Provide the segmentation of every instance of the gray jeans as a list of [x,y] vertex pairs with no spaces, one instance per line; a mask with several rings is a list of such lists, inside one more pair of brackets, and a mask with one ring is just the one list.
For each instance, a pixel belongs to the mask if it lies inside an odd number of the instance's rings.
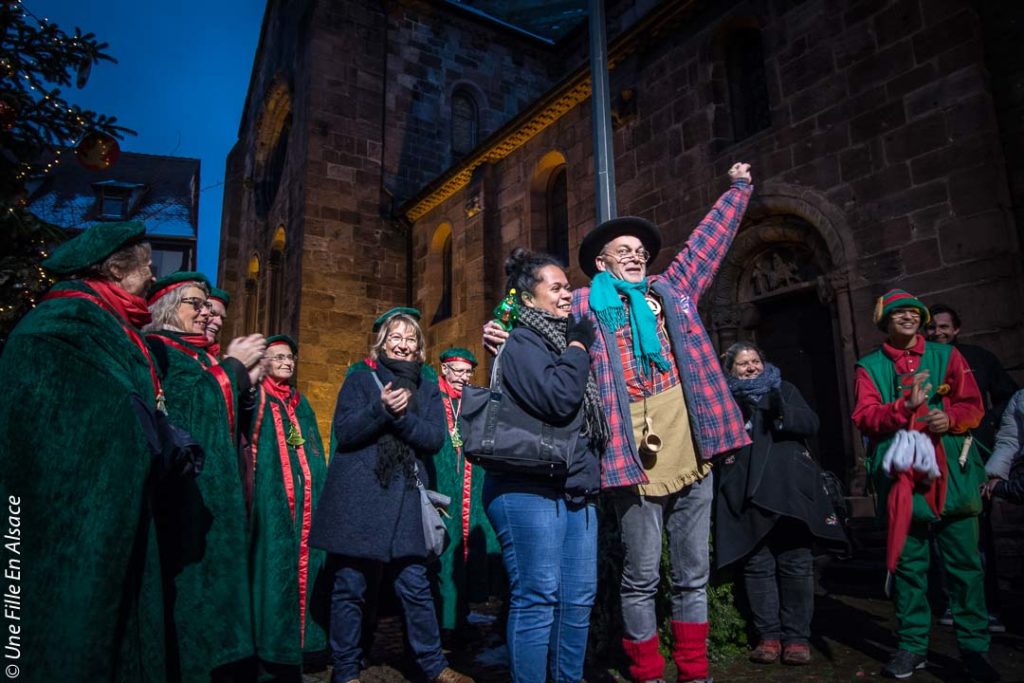
[[659,585],[663,530],[667,534],[671,571],[672,620],[681,622],[702,623],[707,621],[706,585],[709,577],[710,513],[714,488],[713,475],[709,473],[705,478],[690,485],[676,493],[664,496],[643,496],[634,492],[612,491],[612,496],[618,518],[625,555],[620,588],[621,604],[626,639],[637,641],[648,640],[657,633],[655,600]]

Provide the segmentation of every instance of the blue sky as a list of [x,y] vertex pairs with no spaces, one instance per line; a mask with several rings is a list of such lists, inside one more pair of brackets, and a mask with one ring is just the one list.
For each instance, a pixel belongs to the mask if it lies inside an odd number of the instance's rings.
[[119,123],[139,133],[120,142],[124,151],[201,158],[201,187],[199,226],[198,268],[212,279],[216,278],[225,160],[236,139],[264,8],[264,0],[149,0],[22,0],[33,15],[53,21],[70,34],[76,26],[110,44],[107,52],[119,61],[115,64],[103,62],[94,68],[85,89],[64,91],[68,99],[82,107],[118,117]]

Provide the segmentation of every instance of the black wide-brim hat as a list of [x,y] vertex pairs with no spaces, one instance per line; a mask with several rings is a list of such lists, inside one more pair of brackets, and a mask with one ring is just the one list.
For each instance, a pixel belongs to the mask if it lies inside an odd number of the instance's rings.
[[638,238],[650,255],[649,263],[656,258],[661,248],[662,239],[660,229],[653,223],[643,218],[632,216],[625,216],[607,220],[596,227],[585,236],[579,248],[579,263],[582,270],[587,276],[592,278],[599,272],[595,263],[597,257],[608,243],[622,236],[631,235]]

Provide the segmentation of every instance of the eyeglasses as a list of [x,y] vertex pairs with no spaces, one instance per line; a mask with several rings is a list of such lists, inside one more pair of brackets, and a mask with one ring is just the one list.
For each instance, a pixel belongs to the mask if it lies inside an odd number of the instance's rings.
[[604,252],[604,255],[612,258],[619,264],[634,260],[642,264],[646,264],[650,258],[650,253],[642,247],[634,251],[628,248],[624,247],[612,252]]
[[292,362],[297,361],[297,356],[293,354],[277,354],[272,356],[268,356],[269,360],[277,363]]
[[186,297],[181,299],[181,304],[186,304],[191,305],[196,312],[207,309],[211,306],[207,300],[196,297]]
[[386,343],[393,345],[397,345],[403,342],[407,345],[414,347],[418,346],[418,337],[404,337],[399,334],[392,334],[386,337]]
[[467,377],[472,376],[473,372],[473,368],[469,368],[460,370],[449,367],[446,367],[447,372],[454,376],[459,377]]
[[918,320],[922,317],[919,311],[912,309],[895,310],[891,315],[894,318],[901,318],[914,320]]

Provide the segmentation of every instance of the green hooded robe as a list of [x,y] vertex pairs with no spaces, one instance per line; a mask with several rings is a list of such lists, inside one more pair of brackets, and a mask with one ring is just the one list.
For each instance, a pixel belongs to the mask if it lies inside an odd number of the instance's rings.
[[471,602],[484,602],[497,588],[494,584],[501,572],[501,552],[500,545],[485,513],[482,498],[484,471],[466,462],[461,446],[457,447],[453,441],[460,400],[450,395],[450,385],[442,379],[440,383],[448,430],[444,445],[431,461],[426,463],[430,485],[440,493],[452,497],[445,522],[449,540],[437,564],[438,619],[441,629],[454,630],[463,626]]
[[80,280],[56,284],[47,299],[21,319],[0,355],[0,503],[3,507],[3,592],[16,597],[5,598],[4,643],[10,647],[13,627],[20,627],[20,649],[5,649],[5,665],[19,665],[23,680],[164,681],[163,603],[158,552],[152,509],[151,453],[132,404],[133,396],[155,409],[155,391],[148,360],[126,331],[127,322],[88,298],[96,293]]
[[160,513],[161,549],[166,573],[173,577],[174,590],[173,611],[174,637],[169,639],[180,665],[180,678],[187,683],[208,683],[213,669],[253,656],[254,651],[247,554],[248,549],[246,512],[237,446],[238,390],[249,382],[240,363],[218,364],[215,358],[173,332],[163,331],[148,336],[162,376],[170,421],[189,432],[206,451],[205,468],[194,481],[186,482],[164,495]]
[[285,402],[262,388],[253,423],[253,437],[250,458],[254,472],[250,550],[256,652],[261,660],[282,664],[297,665],[302,663],[302,652],[320,652],[326,649],[330,586],[330,579],[323,570],[327,553],[309,547],[308,536],[313,513],[326,478],[327,464],[315,414],[307,400],[293,388]]

